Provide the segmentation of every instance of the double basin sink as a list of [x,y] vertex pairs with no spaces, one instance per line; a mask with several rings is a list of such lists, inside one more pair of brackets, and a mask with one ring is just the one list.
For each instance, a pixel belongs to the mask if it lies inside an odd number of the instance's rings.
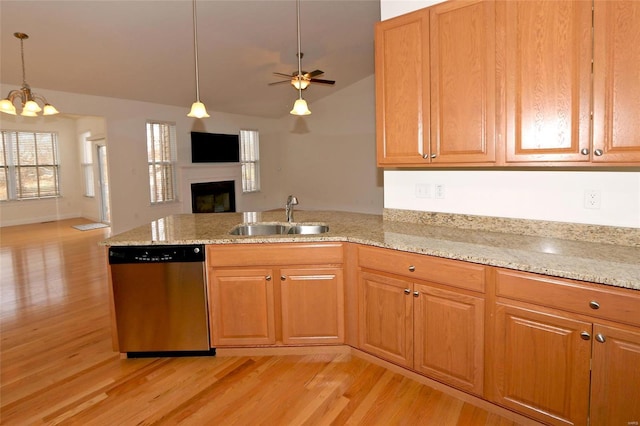
[[230,233],[231,235],[252,236],[279,235],[292,235],[296,234],[301,235],[310,235],[326,233],[329,229],[328,225],[320,224],[299,224],[265,223],[255,223],[253,224],[244,224],[236,226]]

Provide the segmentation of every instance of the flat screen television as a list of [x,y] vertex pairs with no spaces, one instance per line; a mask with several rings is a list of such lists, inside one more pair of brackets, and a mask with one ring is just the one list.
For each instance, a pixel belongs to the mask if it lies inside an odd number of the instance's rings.
[[191,132],[191,145],[192,163],[206,163],[239,162],[239,135],[196,132]]

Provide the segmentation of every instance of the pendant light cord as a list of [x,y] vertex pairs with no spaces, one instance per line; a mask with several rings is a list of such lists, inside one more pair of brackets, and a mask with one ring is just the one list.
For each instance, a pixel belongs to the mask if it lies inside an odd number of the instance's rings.
[[197,28],[196,5],[196,0],[193,0],[193,17],[194,39],[194,46],[195,68],[196,94],[197,102],[200,102],[199,91],[199,83],[198,60],[197,36]]
[[26,80],[26,73],[25,66],[24,55],[23,38],[20,38],[21,50],[22,71],[23,82],[23,86],[25,86],[27,85]]
[[297,47],[298,51],[297,55],[298,59],[298,82],[299,98],[302,99],[302,84],[301,77],[302,79],[301,68],[301,51],[300,18],[300,0],[296,0],[296,4],[297,26]]

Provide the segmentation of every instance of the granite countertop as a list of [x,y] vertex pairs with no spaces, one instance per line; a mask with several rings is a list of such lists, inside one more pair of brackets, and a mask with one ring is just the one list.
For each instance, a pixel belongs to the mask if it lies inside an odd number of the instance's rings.
[[284,222],[284,211],[240,213],[186,214],[169,216],[114,236],[102,242],[103,245],[121,246],[183,244],[220,244],[331,241],[350,242],[399,250],[542,274],[640,290],[640,248],[637,244],[635,229],[625,233],[625,228],[612,228],[613,235],[631,235],[631,240],[621,240],[625,245],[599,242],[608,238],[588,238],[592,241],[568,239],[565,228],[557,236],[541,235],[524,235],[520,228],[505,229],[505,223],[499,223],[501,233],[490,226],[479,226],[476,220],[473,226],[462,226],[454,220],[443,221],[441,217],[425,220],[425,216],[385,210],[385,215],[380,215],[327,211],[295,211],[295,222],[329,224],[329,232],[316,235],[235,236],[228,233],[238,224],[260,222]]

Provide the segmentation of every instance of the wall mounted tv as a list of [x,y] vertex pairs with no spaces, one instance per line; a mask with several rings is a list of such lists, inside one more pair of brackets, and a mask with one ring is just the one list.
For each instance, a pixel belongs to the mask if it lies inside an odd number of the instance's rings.
[[239,136],[230,134],[222,134],[198,132],[191,132],[191,145],[192,163],[210,163],[233,162],[239,162]]

